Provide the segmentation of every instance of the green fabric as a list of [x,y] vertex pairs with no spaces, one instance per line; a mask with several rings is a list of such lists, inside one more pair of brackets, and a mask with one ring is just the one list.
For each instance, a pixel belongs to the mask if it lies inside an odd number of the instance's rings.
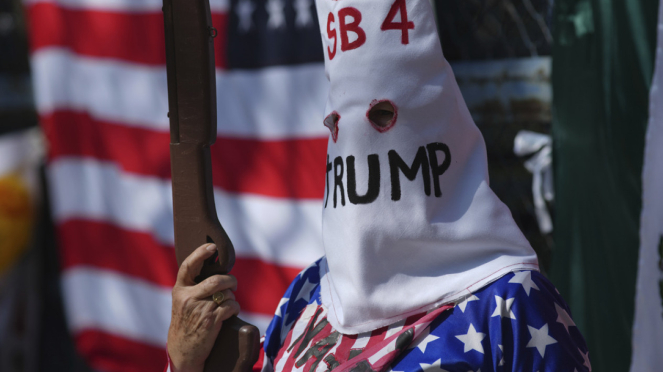
[[646,125],[648,120],[649,88],[652,79],[656,42],[656,29],[659,0],[556,0],[554,17],[553,80],[553,133],[556,198],[555,205],[555,242],[550,277],[570,304],[575,321],[588,343],[593,371],[629,371],[631,350],[631,334],[633,321],[641,204],[641,176]]

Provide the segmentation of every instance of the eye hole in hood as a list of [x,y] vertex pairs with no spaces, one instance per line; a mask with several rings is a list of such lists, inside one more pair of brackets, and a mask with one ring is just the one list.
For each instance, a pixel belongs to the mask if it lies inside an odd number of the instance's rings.
[[323,121],[323,124],[327,127],[328,127],[331,133],[333,142],[336,143],[338,138],[338,133],[339,129],[338,127],[338,123],[340,119],[340,115],[335,111],[334,111],[326,117]]
[[372,126],[378,131],[382,133],[387,131],[395,125],[398,115],[396,106],[390,100],[374,100],[366,114],[367,117]]

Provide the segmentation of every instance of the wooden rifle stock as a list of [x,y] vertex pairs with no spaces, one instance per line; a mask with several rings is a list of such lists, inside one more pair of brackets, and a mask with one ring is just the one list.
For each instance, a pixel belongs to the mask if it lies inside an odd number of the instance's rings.
[[[163,7],[166,47],[169,110],[171,141],[170,145],[172,174],[175,243],[176,257],[179,265],[198,246],[211,242],[217,245],[218,253],[206,261],[197,280],[198,282],[212,275],[229,273],[235,261],[233,246],[217,217],[213,194],[210,149],[216,138],[216,90],[213,40],[217,31],[212,27],[209,0],[163,0]],[[249,372],[259,356],[259,332],[257,328],[234,316],[225,321],[205,365],[204,372]]]

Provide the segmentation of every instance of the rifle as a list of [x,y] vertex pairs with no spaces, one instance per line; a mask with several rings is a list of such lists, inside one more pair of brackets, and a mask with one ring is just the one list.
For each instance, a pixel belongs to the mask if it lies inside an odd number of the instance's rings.
[[[217,217],[213,194],[210,149],[216,138],[216,89],[213,39],[217,32],[212,26],[209,0],[163,0],[163,10],[165,30],[169,111],[171,143],[170,147],[172,172],[175,248],[178,265],[197,247],[206,243],[216,243],[217,253],[206,261],[196,281],[199,282],[212,275],[229,273],[234,263],[234,248]],[[204,368],[204,372],[246,372],[251,370],[258,357],[259,347],[259,330],[255,327],[234,316],[224,322]]]

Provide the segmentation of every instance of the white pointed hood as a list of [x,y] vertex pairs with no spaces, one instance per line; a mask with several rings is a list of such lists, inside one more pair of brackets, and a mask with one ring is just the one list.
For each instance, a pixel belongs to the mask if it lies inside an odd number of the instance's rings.
[[443,56],[429,0],[316,0],[325,56],[326,73],[331,83],[324,124],[332,130],[328,146],[327,181],[323,214],[323,242],[326,256],[321,284],[322,303],[328,308],[328,319],[337,330],[347,334],[361,333],[393,323],[410,315],[457,300],[511,271],[538,268],[536,255],[514,222],[508,209],[489,188],[485,144],[467,109],[449,65]]

